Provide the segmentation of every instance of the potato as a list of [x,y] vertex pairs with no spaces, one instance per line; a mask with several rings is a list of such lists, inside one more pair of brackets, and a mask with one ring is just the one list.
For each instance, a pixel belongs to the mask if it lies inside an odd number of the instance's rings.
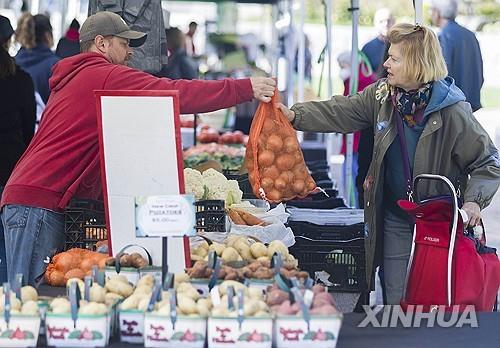
[[91,302],[86,305],[79,308],[79,314],[96,315],[101,315],[105,314],[109,311],[108,310],[107,306],[101,303],[99,303]]
[[219,258],[222,254],[225,248],[225,246],[219,243],[215,242],[214,242],[210,245],[209,249],[209,253],[211,251],[215,251],[218,257],[219,255]]
[[120,305],[120,309],[123,310],[128,310],[137,309],[138,304],[141,299],[142,298],[137,295],[132,295],[125,299]]
[[243,308],[244,310],[244,315],[247,316],[252,316],[257,312],[260,310],[259,304],[257,301],[249,299],[245,301],[244,302]]
[[257,259],[264,256],[267,256],[267,248],[263,243],[257,242],[255,243],[253,243],[250,247],[250,251],[253,257],[253,258]]
[[139,279],[136,285],[137,289],[138,288],[142,286],[147,286],[152,289],[155,281],[153,276],[151,274],[147,274]]
[[203,261],[204,259],[204,258],[200,256],[195,254],[191,254],[190,257],[192,261]]
[[200,247],[208,251],[209,247],[209,245],[207,241],[203,239],[200,243],[199,245],[198,243],[198,247]]
[[174,278],[174,282],[175,284],[179,284],[184,282],[188,282],[191,280],[190,277],[187,273],[183,272],[177,272],[179,273],[175,273]]
[[[11,291],[10,297],[11,305],[11,309],[17,310],[21,310],[21,301],[15,297],[17,296],[12,292]],[[4,312],[5,299],[5,295],[3,293],[0,297],[0,312]]]
[[137,253],[132,253],[130,256],[130,264],[132,267],[140,269],[145,267],[148,266],[148,262],[141,254]]
[[204,317],[208,317],[210,314],[210,305],[209,307],[206,303],[202,301],[204,299],[200,299],[196,304],[197,312],[200,316]]
[[35,316],[39,314],[38,306],[37,302],[33,300],[28,300],[22,305],[21,312],[22,314]]
[[206,249],[200,246],[198,246],[192,250],[192,254],[197,255],[203,258],[204,257],[208,255],[208,248]]
[[226,239],[225,243],[227,247],[233,247],[234,243],[242,237],[238,235],[231,235]]
[[61,305],[70,304],[69,300],[68,300],[65,298],[61,297],[57,297],[52,300],[49,305],[49,306],[52,310],[53,308]]
[[37,301],[38,299],[38,294],[35,288],[31,286],[25,286],[21,288],[21,301],[24,303],[30,301]]
[[71,306],[69,302],[65,303],[62,303],[59,305],[53,308],[52,309],[52,313],[57,314],[67,314],[71,312]]
[[[266,255],[267,256],[262,256],[258,258],[257,257],[257,261],[261,262],[268,261],[271,259]],[[267,253],[267,248],[266,251]]]
[[239,282],[232,280],[224,280],[219,286],[219,292],[221,296],[227,294],[227,289],[229,286],[233,286],[235,293],[240,289],[243,289],[245,292],[245,294],[248,290],[248,288],[243,284]]
[[255,300],[259,300],[263,299],[264,295],[263,291],[261,289],[253,287],[249,287],[248,290],[248,295],[251,299]]
[[159,308],[157,311],[158,316],[159,315],[163,315],[168,316],[170,315],[170,304],[168,303],[166,303],[160,307]]
[[166,306],[170,309],[170,301],[167,299],[163,299],[159,302],[155,303],[155,310],[158,310],[163,307]]
[[123,296],[110,292],[105,294],[105,304],[109,306],[111,306],[120,301],[124,298]]
[[69,288],[71,284],[71,283],[75,282],[77,283],[79,288],[81,292],[83,292],[85,288],[85,284],[84,284],[83,280],[82,280],[78,278],[69,278],[66,283],[66,287]]
[[182,312],[186,314],[192,314],[197,313],[197,311],[196,302],[192,299],[188,297],[184,296],[178,296],[178,303],[177,305]]
[[330,305],[324,305],[320,307],[313,308],[310,310],[310,314],[317,315],[330,315],[339,313],[339,312],[334,306]]
[[239,254],[236,249],[233,248],[233,247],[229,247],[225,249],[222,254],[221,257],[225,262],[230,262],[237,261],[240,255]]
[[142,286],[137,286],[134,291],[133,294],[139,294],[148,295],[152,293],[152,288],[147,285],[140,285]]
[[278,240],[273,240],[269,245],[267,252],[268,257],[272,258],[272,256],[276,253],[280,253],[285,260],[288,255],[289,254],[288,249],[282,242]]
[[120,266],[125,267],[131,267],[132,265],[132,260],[130,256],[131,255],[125,254],[120,257]]
[[269,317],[270,315],[270,313],[266,311],[259,311],[253,315],[255,316],[253,317]]
[[105,287],[109,292],[113,292],[120,295],[124,297],[127,297],[131,295],[133,291],[133,288],[130,284],[115,280],[111,280],[107,282],[106,283]]
[[116,274],[109,277],[111,278],[107,281],[116,281],[124,283],[129,284],[127,277],[123,275]]
[[239,254],[242,258],[244,260],[251,260],[254,258],[253,257],[250,251],[250,247],[245,243],[242,241],[240,240],[234,244],[234,247]]
[[265,302],[261,300],[257,301],[259,307],[259,311],[264,311],[268,312],[269,310],[269,308]]
[[146,312],[148,308],[151,299],[151,295],[144,297],[138,302],[137,309],[141,311]]
[[227,309],[227,307],[221,304],[221,305],[218,306],[213,308],[212,312],[212,316],[216,316],[215,317],[219,316],[223,317],[228,316],[229,312]]
[[92,302],[101,303],[105,303],[106,299],[106,291],[104,288],[97,284],[93,284],[90,288],[89,293],[90,291],[90,301]]

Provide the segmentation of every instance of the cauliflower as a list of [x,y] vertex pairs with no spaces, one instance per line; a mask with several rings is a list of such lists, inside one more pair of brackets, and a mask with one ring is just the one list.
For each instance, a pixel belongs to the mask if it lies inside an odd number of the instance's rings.
[[205,187],[207,194],[204,198],[209,199],[223,200],[226,202],[226,206],[229,206],[234,203],[240,203],[242,198],[243,193],[240,189],[237,180],[227,180],[225,176],[219,172],[213,169],[209,169],[204,171],[202,175],[203,179],[203,183]]
[[227,195],[227,188],[226,190],[227,183],[227,179],[223,174],[211,168],[203,172],[202,176],[204,185],[207,189],[207,194],[205,198],[208,199],[221,200],[225,200]]
[[194,195],[196,200],[199,200],[203,198],[205,194],[205,189],[204,187],[202,174],[198,171],[190,168],[185,168],[184,170],[185,188],[185,192]]

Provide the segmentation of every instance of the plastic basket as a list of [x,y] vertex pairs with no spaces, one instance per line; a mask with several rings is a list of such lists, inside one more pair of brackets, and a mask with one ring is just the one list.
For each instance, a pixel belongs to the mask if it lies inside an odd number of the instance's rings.
[[197,233],[212,232],[226,232],[226,224],[225,201],[221,200],[203,200],[195,202],[196,216],[196,229]]
[[66,237],[65,250],[73,248],[82,248],[91,250],[95,250],[95,244],[100,241],[107,239],[107,233],[104,209],[103,203],[98,201],[84,200],[72,200],[65,211],[65,231]]
[[306,222],[299,222],[291,221],[289,224],[295,235],[295,239],[296,243],[290,248],[290,252],[296,257],[301,268],[302,269],[309,272],[311,277],[315,278],[316,272],[324,271],[331,275],[328,280],[331,284],[327,284],[330,291],[355,292],[363,292],[367,291],[366,277],[366,264],[364,244],[364,224],[361,223],[347,226],[322,226],[313,224]]

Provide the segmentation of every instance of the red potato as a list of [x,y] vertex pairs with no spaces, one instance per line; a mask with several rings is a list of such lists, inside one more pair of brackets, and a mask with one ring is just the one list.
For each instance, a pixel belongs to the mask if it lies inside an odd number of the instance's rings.
[[270,291],[267,293],[267,298],[266,303],[270,306],[279,305],[288,299],[288,294],[284,291],[279,289],[275,289]]
[[289,300],[285,300],[287,301],[282,302],[277,311],[277,314],[280,315],[293,315],[297,314],[298,311],[292,306]]
[[331,315],[339,313],[339,312],[336,308],[331,305],[324,305],[324,306],[313,308],[310,310],[310,314],[315,315]]
[[314,296],[312,304],[313,308],[320,307],[326,305],[334,305],[334,301],[332,295],[326,292],[322,292],[324,293],[318,293],[318,294]]

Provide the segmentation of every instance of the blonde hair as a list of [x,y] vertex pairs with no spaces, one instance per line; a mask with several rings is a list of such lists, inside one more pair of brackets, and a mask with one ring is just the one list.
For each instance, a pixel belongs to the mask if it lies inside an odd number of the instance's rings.
[[422,83],[444,79],[448,73],[446,65],[437,36],[432,30],[424,26],[401,23],[393,26],[388,33],[388,40],[390,44],[400,44],[401,52],[403,59],[403,73],[408,78],[417,82]]
[[38,44],[42,43],[46,43],[46,33],[52,34],[52,27],[50,23],[50,20],[47,16],[40,14],[33,16],[29,13],[25,13],[19,18],[17,26],[15,33],[16,40],[20,45],[26,49],[32,49]]

